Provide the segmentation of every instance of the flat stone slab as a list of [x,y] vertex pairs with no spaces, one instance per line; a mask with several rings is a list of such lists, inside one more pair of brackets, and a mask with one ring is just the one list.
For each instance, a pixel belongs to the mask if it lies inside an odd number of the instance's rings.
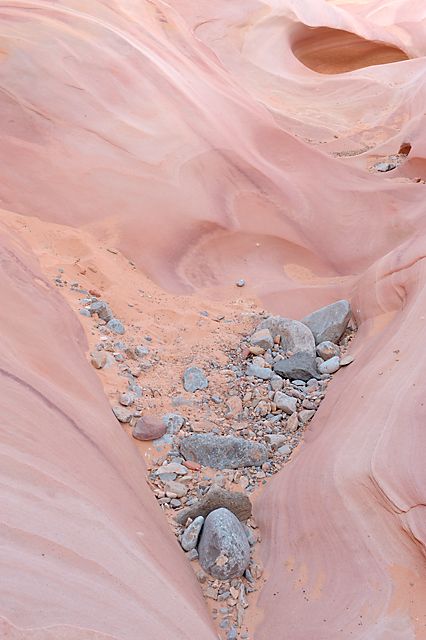
[[251,517],[252,511],[252,506],[249,498],[245,493],[239,492],[229,491],[214,484],[202,498],[192,505],[181,511],[176,515],[175,520],[181,524],[185,524],[188,518],[194,519],[200,516],[206,517],[210,512],[222,507],[229,510],[241,521],[246,521]]
[[268,458],[268,453],[266,448],[263,444],[238,437],[228,436],[219,436],[212,434],[193,434],[183,439],[180,446],[180,452],[186,459],[198,462],[202,465],[218,469],[235,469],[250,466],[261,466]]
[[273,368],[274,372],[287,379],[292,380],[298,380],[307,381],[312,378],[320,379],[316,366],[315,357],[310,354],[301,352],[290,357],[278,361]]

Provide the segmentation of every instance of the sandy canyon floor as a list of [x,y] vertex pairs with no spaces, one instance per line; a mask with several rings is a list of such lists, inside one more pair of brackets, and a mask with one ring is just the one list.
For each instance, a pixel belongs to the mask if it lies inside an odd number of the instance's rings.
[[[96,1],[0,1],[1,208],[1,312],[1,560],[0,637],[14,640],[159,639],[226,639],[233,629],[240,640],[406,640],[426,638],[426,504],[423,341],[426,321],[425,108],[426,6],[419,0],[324,1],[283,0],[222,2]],[[247,339],[261,319],[273,314],[298,319],[317,308],[343,298],[350,300],[354,318],[344,348],[354,359],[305,399],[316,411],[299,429],[285,431],[286,455],[271,449],[267,466],[245,471],[188,468],[185,500],[168,496],[154,474],[174,448],[136,440],[128,423],[119,422],[113,412],[131,377],[143,391],[132,410],[141,416],[179,413],[185,420],[184,432],[234,433],[263,442],[266,436],[259,427],[267,382],[251,385],[244,374]],[[197,560],[189,561],[175,536],[182,533],[173,516],[188,500],[213,484],[247,493],[252,501],[252,582],[245,578],[224,586],[201,574]],[[123,347],[112,346],[99,370],[90,363],[98,345],[116,341],[97,318],[80,313],[87,295],[105,299],[124,326]],[[192,394],[183,390],[182,375],[193,364],[208,372],[209,388]],[[148,356],[140,361],[127,355],[126,346],[146,346]]]

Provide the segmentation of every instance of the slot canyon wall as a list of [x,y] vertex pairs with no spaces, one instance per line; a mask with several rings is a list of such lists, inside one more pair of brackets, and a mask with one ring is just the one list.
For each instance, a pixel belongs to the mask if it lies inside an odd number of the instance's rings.
[[[426,5],[416,0],[341,2],[192,0],[0,1],[1,231],[2,350],[0,367],[2,418],[2,579],[0,613],[2,637],[18,640],[103,638],[214,639],[216,635],[197,584],[145,482],[145,465],[126,435],[117,428],[101,386],[85,355],[87,344],[79,322],[44,273],[38,258],[45,251],[35,226],[57,224],[114,246],[157,286],[176,297],[193,294],[227,304],[235,294],[233,283],[245,273],[247,293],[268,311],[298,318],[321,305],[343,297],[350,299],[359,330],[353,346],[356,362],[336,377],[295,459],[273,479],[254,507],[262,532],[262,552],[267,581],[257,601],[254,639],[329,640],[406,640],[426,638],[426,491],[423,339],[426,335],[425,264],[425,103]],[[410,153],[390,172],[378,173],[374,164],[397,154],[403,143],[411,143]],[[16,215],[26,226],[27,240],[17,230]]]

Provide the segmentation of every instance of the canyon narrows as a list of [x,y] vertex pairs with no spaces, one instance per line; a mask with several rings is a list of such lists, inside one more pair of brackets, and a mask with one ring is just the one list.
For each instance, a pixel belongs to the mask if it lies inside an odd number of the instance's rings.
[[[1,329],[2,479],[0,636],[17,640],[62,639],[217,638],[313,640],[406,640],[426,638],[424,406],[422,351],[425,321],[425,101],[426,7],[418,0],[325,1],[139,1],[12,0],[0,3],[1,207]],[[194,571],[180,544],[186,522],[176,522],[175,515],[206,497],[212,484],[226,492],[230,486],[250,497],[252,511],[238,560],[250,574],[230,576],[229,589],[214,582],[228,561],[223,556],[210,578]],[[253,339],[274,316],[297,319],[338,300],[349,300],[353,317],[339,349],[317,345],[296,364],[304,380],[292,379],[287,369],[294,353],[275,326]],[[210,469],[183,439],[211,432],[217,437],[232,435],[258,445],[252,466]],[[183,414],[180,436],[170,427],[161,445],[132,438],[135,419]],[[154,420],[137,428],[162,432],[162,423]],[[354,361],[338,369],[330,361],[349,355]]]

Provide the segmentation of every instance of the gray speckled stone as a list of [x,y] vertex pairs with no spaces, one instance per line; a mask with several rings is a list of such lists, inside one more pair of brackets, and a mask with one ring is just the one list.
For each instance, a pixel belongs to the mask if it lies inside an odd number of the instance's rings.
[[300,352],[288,358],[280,360],[274,365],[274,372],[285,378],[292,380],[299,380],[306,381],[312,378],[319,378],[319,376],[316,368],[315,357],[308,353]]
[[200,516],[195,518],[191,524],[186,528],[182,535],[181,542],[181,546],[185,551],[189,551],[193,549],[197,546],[198,541],[204,522],[204,517]]
[[339,346],[330,341],[324,341],[319,343],[317,347],[317,355],[325,361],[336,356],[340,356],[340,350]]
[[202,390],[208,388],[208,380],[203,371],[198,367],[188,367],[185,371],[183,377],[183,382],[185,390],[189,392],[194,392],[198,390]]
[[112,318],[106,325],[109,330],[117,334],[121,335],[125,333],[125,329],[123,324],[118,320],[116,318]]
[[315,355],[315,341],[313,335],[307,326],[301,322],[279,316],[271,316],[259,324],[257,331],[264,329],[269,329],[273,338],[279,335],[281,338],[281,348],[285,351],[291,351],[292,353],[305,352]]
[[193,434],[183,439],[180,446],[180,452],[186,459],[198,462],[202,465],[218,469],[233,469],[250,466],[261,466],[268,458],[268,453],[266,448],[263,444],[238,437],[228,436],[219,436],[211,434]]
[[214,577],[222,580],[226,580],[242,576],[250,561],[250,546],[243,528],[241,524],[234,514],[226,509],[220,508],[210,513],[206,518],[198,547],[200,565],[205,571]]
[[105,301],[99,300],[92,303],[89,310],[92,315],[96,313],[100,319],[106,321],[104,322],[108,322],[113,318],[113,314],[108,304]]
[[175,413],[167,413],[162,418],[163,422],[166,427],[166,433],[170,434],[174,434],[178,433],[185,423],[184,417],[179,414]]

